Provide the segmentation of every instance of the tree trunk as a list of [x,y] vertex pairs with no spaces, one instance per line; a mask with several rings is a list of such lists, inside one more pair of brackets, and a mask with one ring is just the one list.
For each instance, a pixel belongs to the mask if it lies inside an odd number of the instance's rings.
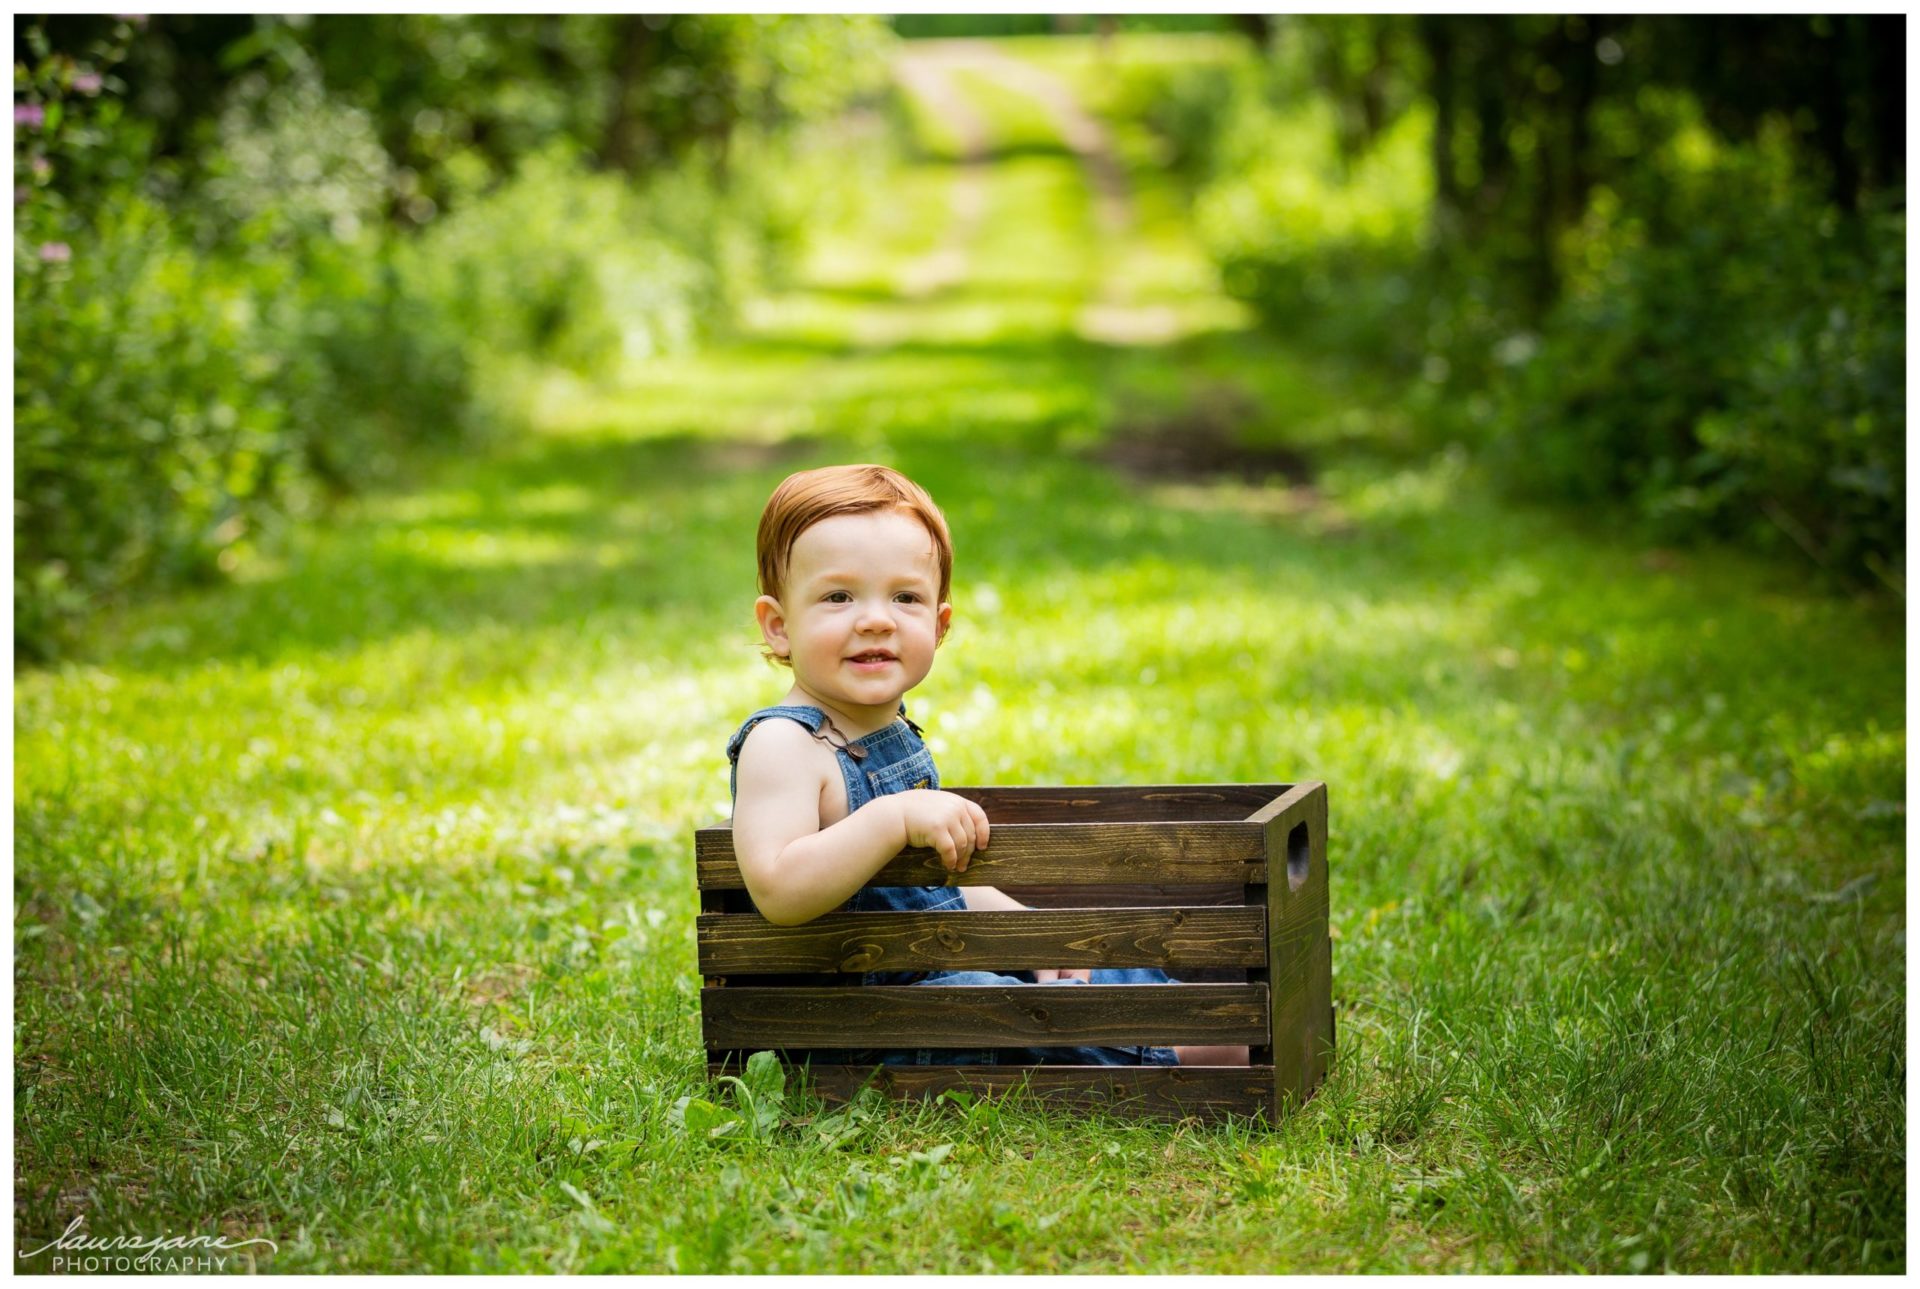
[[600,150],[600,161],[603,166],[632,174],[638,170],[646,142],[646,129],[633,108],[634,92],[652,60],[653,49],[660,33],[650,29],[640,15],[626,15],[620,21],[618,31],[618,61],[610,90],[608,114]]
[[1455,124],[1455,70],[1451,18],[1423,14],[1419,20],[1419,30],[1429,58],[1430,90],[1435,106],[1435,121],[1432,148],[1434,183],[1433,231],[1435,247],[1443,246],[1450,238],[1459,206],[1457,178],[1453,163],[1453,144]]
[[1584,214],[1587,197],[1593,183],[1590,137],[1590,115],[1597,95],[1599,66],[1596,50],[1597,42],[1608,29],[1606,19],[1597,15],[1586,19],[1586,33],[1584,39],[1568,41],[1564,75],[1567,90],[1568,140],[1565,192],[1566,202],[1561,221],[1563,227],[1579,222]]
[[1904,174],[1905,146],[1905,87],[1906,17],[1897,15],[1876,15],[1865,18],[1869,59],[1868,112],[1873,143],[1872,180],[1878,187],[1898,183]]
[[1556,255],[1557,229],[1555,220],[1557,167],[1550,139],[1542,139],[1535,152],[1537,175],[1531,210],[1530,253],[1528,280],[1528,295],[1533,320],[1537,323],[1543,320],[1554,302],[1558,288]]
[[1842,211],[1851,214],[1857,207],[1859,188],[1859,166],[1845,138],[1849,107],[1846,80],[1846,56],[1851,24],[1843,17],[1835,16],[1832,33],[1824,38],[1814,37],[1815,56],[1820,60],[1817,118],[1819,145],[1828,162],[1831,179],[1831,194]]
[[1370,147],[1386,126],[1386,85],[1390,72],[1392,56],[1389,41],[1389,15],[1373,17],[1373,62],[1360,81],[1360,97],[1365,143]]
[[[1271,49],[1273,30],[1273,17],[1267,14],[1236,14],[1231,16],[1235,27],[1250,39],[1263,56]],[[1105,21],[1110,24],[1113,20],[1108,16]]]
[[1481,46],[1474,70],[1478,124],[1478,149],[1481,173],[1476,199],[1476,214],[1480,221],[1492,217],[1504,196],[1512,173],[1512,155],[1507,139],[1507,101],[1518,89],[1512,82],[1510,17],[1492,16],[1478,20],[1482,30]]

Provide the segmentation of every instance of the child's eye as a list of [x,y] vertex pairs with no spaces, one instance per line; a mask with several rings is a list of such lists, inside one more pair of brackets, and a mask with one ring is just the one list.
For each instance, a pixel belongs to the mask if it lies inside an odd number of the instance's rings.
[[851,602],[852,598],[851,594],[843,590],[836,590],[826,594],[823,598],[826,602],[837,603],[846,603]]
[[894,597],[898,601],[912,603],[916,603],[920,602],[921,598],[916,592],[900,592]]

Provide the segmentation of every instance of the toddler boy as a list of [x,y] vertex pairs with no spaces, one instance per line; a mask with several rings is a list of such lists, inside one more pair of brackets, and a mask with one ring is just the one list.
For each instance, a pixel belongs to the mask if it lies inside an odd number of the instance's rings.
[[[760,595],[754,610],[770,659],[792,670],[794,683],[779,704],[753,713],[729,743],[735,801],[732,828],[737,859],[753,904],[771,923],[794,926],[834,910],[1019,909],[1025,907],[991,886],[864,887],[876,871],[908,845],[934,849],[949,872],[964,872],[973,853],[990,845],[990,821],[977,803],[939,789],[938,771],[901,699],[927,676],[951,621],[952,544],[944,517],[925,491],[900,473],[876,464],[801,471],[782,482],[766,504],[757,535]],[[1246,1048],[1084,1048],[854,1054],[893,1063],[1246,1064]],[[986,972],[866,973],[868,984],[1165,983],[1167,976],[1155,969],[1039,970],[1009,976]]]

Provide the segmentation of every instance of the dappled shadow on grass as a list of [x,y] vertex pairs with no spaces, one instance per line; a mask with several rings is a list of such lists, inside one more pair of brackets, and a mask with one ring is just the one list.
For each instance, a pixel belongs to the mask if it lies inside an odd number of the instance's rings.
[[[832,439],[796,439],[762,446],[675,434],[634,440],[577,436],[531,439],[501,461],[451,470],[432,491],[370,498],[307,544],[281,571],[222,590],[173,600],[145,631],[134,620],[126,663],[157,672],[241,656],[265,664],[280,656],[366,648],[394,635],[424,631],[445,639],[479,627],[530,630],[573,623],[591,635],[600,616],[639,622],[669,612],[695,630],[699,613],[713,613],[715,624],[744,617],[753,595],[752,530],[767,492],[787,471],[847,458]],[[927,436],[877,441],[871,451],[926,482],[953,517],[960,549],[959,581],[1071,581],[1095,569],[1146,562],[1208,569],[1212,576],[1253,580],[1283,570],[1294,585],[1309,586],[1328,555],[1274,527],[1251,532],[1229,515],[1154,514],[1103,471],[1016,443],[964,442]],[[1418,571],[1420,563],[1398,556],[1366,573],[1373,590],[1391,598],[1393,579]]]
[[[185,597],[129,620],[127,662],[145,671],[174,671],[229,657],[267,664],[278,657],[364,649],[394,636],[424,631],[447,641],[478,628],[530,630],[573,622],[587,630],[604,614],[638,625],[651,614],[709,606],[730,554],[738,556],[737,515],[756,516],[765,492],[754,481],[808,454],[804,441],[767,447],[676,436],[624,441],[576,438],[532,439],[498,461],[449,469],[430,491],[365,498],[328,528],[304,538],[281,569],[214,592]],[[752,576],[750,529],[742,574]]]
[[[1324,731],[1301,737],[1331,713],[1363,730],[1404,732],[1406,792],[1431,792],[1428,763],[1451,775],[1492,770],[1475,743],[1492,722],[1507,732],[1491,746],[1512,748],[1551,738],[1617,748],[1646,774],[1734,752],[1725,772],[1761,779],[1794,763],[1816,731],[1853,730],[1877,710],[1890,675],[1875,665],[1837,676],[1823,661],[1867,625],[1838,608],[1764,602],[1737,578],[1715,588],[1638,569],[1631,554],[1571,540],[1547,518],[1507,515],[1465,495],[1445,509],[1386,515],[1340,539],[1318,538],[1294,521],[1161,509],[1110,474],[1081,462],[927,437],[874,453],[929,484],[955,529],[957,634],[919,702],[931,728],[965,742],[967,694],[981,682],[997,687],[1017,724],[1059,708],[1084,709],[1124,780],[1136,759],[1167,780],[1249,772],[1247,754],[1285,774],[1321,772]],[[238,588],[168,619],[184,635],[134,650],[138,669],[163,677],[221,662],[384,656],[415,680],[414,704],[458,703],[464,687],[540,684],[645,665],[688,678],[735,676],[751,654],[752,527],[768,489],[789,469],[845,458],[831,441],[796,441],[755,460],[701,439],[546,439],[517,456],[510,471],[379,507],[331,534],[281,579]],[[1166,740],[1151,716],[1159,688],[1181,696],[1195,729],[1238,732],[1212,749]],[[1411,860],[1414,873],[1459,862],[1440,853]]]

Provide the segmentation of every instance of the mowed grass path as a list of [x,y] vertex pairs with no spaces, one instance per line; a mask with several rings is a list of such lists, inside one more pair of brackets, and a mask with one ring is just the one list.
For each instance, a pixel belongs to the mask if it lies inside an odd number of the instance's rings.
[[[1131,225],[1109,237],[1043,106],[961,76],[1004,149],[971,174],[937,159],[900,167],[857,225],[823,239],[802,288],[762,305],[737,344],[642,369],[615,391],[556,393],[525,436],[296,536],[236,586],[141,607],[106,625],[90,658],[15,679],[15,1257],[83,1216],[93,1235],[215,1232],[275,1239],[262,1269],[731,1271],[1892,1270],[1905,1268],[1904,632],[1897,612],[1804,590],[1796,573],[1716,552],[1666,553],[1491,500],[1466,460],[1383,454],[1398,415],[1365,378],[1288,352],[1218,295],[1164,183],[1136,169]],[[930,486],[956,535],[956,630],[912,706],[952,783],[1327,780],[1331,790],[1338,1064],[1322,1095],[1277,1130],[1122,1122],[1032,1108],[866,1106],[834,1115],[795,1095],[769,1137],[726,1145],[688,1137],[672,1107],[707,1087],[698,1045],[690,830],[726,809],[724,741],[744,714],[783,692],[752,634],[753,528],[766,493],[792,468],[865,458],[892,462]],[[1128,481],[1098,459],[1107,438],[1221,417],[1316,459],[1316,485]],[[1151,345],[1088,339],[1092,300],[1152,310]],[[917,266],[965,234],[963,276],[916,295]],[[1054,68],[1084,86],[1092,47],[1052,46]],[[955,232],[951,189],[979,183],[985,207]]]

